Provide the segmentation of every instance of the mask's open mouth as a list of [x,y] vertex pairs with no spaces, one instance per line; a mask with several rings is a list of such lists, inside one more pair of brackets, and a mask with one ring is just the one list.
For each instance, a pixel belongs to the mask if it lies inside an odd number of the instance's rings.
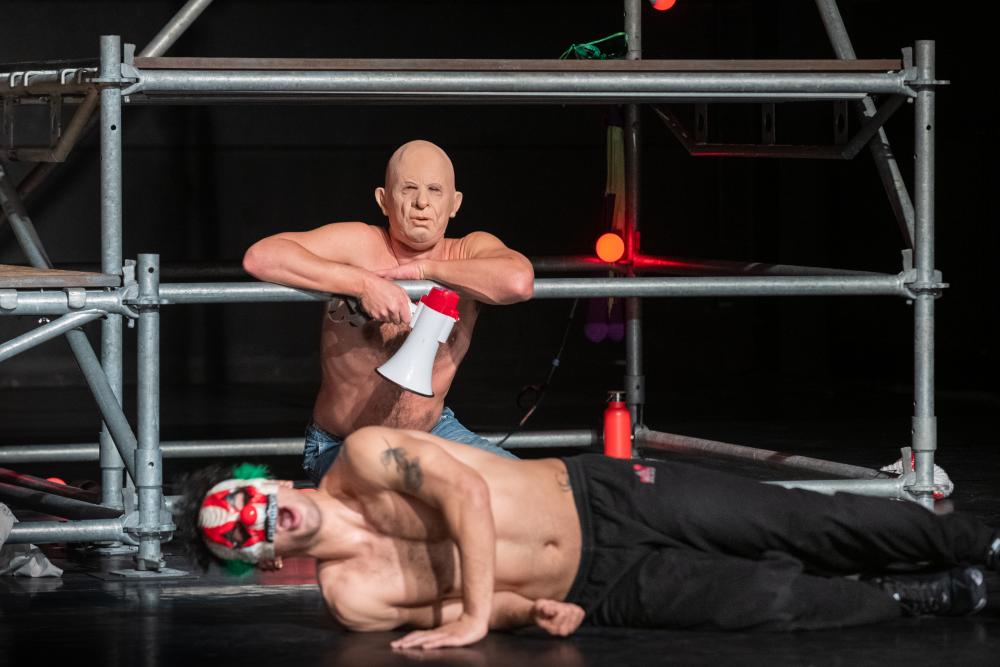
[[296,512],[289,508],[282,508],[278,510],[277,524],[281,529],[283,531],[288,531],[296,529],[300,523],[300,516]]

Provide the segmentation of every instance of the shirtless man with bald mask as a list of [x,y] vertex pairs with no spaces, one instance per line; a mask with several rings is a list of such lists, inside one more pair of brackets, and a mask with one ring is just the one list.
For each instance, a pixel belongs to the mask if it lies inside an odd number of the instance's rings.
[[[492,630],[537,625],[555,636],[572,634],[585,618],[596,625],[644,627],[789,630],[839,627],[890,620],[905,614],[962,615],[980,610],[987,602],[981,565],[996,570],[1000,559],[1000,532],[962,514],[937,515],[914,503],[844,494],[832,496],[785,488],[672,462],[619,460],[596,455],[524,461],[507,459],[420,432],[368,426],[346,438],[343,451],[314,492],[306,493],[269,479],[224,479],[239,473],[219,468],[188,482],[182,523],[215,558],[247,564],[283,556],[315,557],[319,584],[330,611],[347,629],[379,632],[402,627],[420,628],[392,642],[397,649],[427,649],[471,644]],[[935,573],[885,575],[890,566],[919,563],[936,568]],[[856,572],[871,575],[866,581],[845,577]]]
[[[375,188],[375,200],[388,221],[388,229],[359,222],[332,223],[307,232],[283,232],[257,242],[246,252],[243,263],[246,271],[260,280],[356,298],[371,320],[359,327],[324,317],[321,336],[322,382],[306,437],[304,469],[317,482],[336,457],[344,435],[371,424],[422,430],[506,456],[513,456],[462,426],[444,402],[459,365],[467,352],[481,304],[511,304],[532,298],[534,273],[528,260],[486,232],[473,232],[461,238],[445,238],[446,228],[462,204],[462,192],[456,192],[453,165],[444,151],[428,141],[411,141],[398,148],[387,163],[384,187]],[[374,371],[397,351],[409,330],[410,312],[408,295],[394,280],[433,280],[460,293],[459,318],[447,342],[441,345],[433,366],[432,398],[405,392]]]

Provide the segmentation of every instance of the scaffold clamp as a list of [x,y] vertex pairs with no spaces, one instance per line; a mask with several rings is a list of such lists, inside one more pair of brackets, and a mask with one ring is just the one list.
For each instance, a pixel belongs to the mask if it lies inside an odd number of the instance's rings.
[[943,291],[949,287],[949,283],[943,282],[941,272],[937,270],[933,271],[931,281],[921,281],[916,278],[916,269],[905,272],[904,281],[904,285],[910,293],[911,297],[915,298],[922,295],[929,294],[935,297],[940,297]]
[[123,521],[123,533],[136,541],[146,538],[152,538],[164,542],[170,541],[177,527],[172,521],[172,516],[168,511],[160,509],[158,525],[144,527],[140,526],[140,514],[137,510],[129,513]]

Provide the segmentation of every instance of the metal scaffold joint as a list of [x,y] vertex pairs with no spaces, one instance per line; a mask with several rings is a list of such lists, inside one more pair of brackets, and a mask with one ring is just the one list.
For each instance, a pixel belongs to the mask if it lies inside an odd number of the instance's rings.
[[153,526],[149,526],[144,528],[140,526],[141,520],[140,513],[135,511],[127,515],[123,523],[123,531],[138,543],[143,538],[150,538],[165,542],[169,541],[176,530],[176,526],[172,521],[172,515],[163,508],[160,512],[159,523]]
[[923,281],[919,280],[917,272],[914,268],[905,273],[904,284],[912,299],[922,295],[929,294],[935,297],[940,297],[945,289],[947,289],[950,285],[942,280],[942,276],[941,272],[937,270],[933,271],[931,280],[927,281]]

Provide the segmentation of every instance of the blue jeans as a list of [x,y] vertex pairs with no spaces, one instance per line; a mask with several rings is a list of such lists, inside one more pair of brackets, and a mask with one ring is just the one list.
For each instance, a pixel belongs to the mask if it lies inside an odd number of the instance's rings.
[[[306,429],[303,459],[303,468],[311,480],[317,484],[332,464],[340,452],[344,438],[328,432],[311,422]],[[459,422],[450,408],[445,407],[436,425],[431,429],[430,433],[451,441],[472,446],[508,458],[518,458],[508,451],[491,443],[486,439],[474,433]]]

